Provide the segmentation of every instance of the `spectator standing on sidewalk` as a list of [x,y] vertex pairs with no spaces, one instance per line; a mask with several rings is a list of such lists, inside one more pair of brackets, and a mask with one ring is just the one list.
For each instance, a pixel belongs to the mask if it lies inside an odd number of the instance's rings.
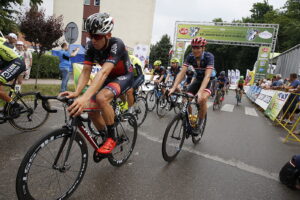
[[[24,43],[21,41],[17,41],[16,44],[16,50],[20,57],[20,59],[24,61]],[[17,83],[15,87],[15,88],[17,91],[21,91],[21,85],[23,84],[23,80],[25,75],[25,71],[23,72],[18,76]]]
[[23,45],[24,49],[24,60],[26,67],[25,75],[25,79],[28,80],[30,78],[30,74],[32,65],[32,54],[28,49],[27,45],[25,44]]
[[276,89],[274,90],[282,89],[284,84],[282,79],[281,74],[277,74],[275,77],[275,78],[271,86],[271,89]]
[[5,42],[5,45],[9,47],[10,47],[10,48],[15,50],[15,45],[17,41],[17,35],[13,33],[9,33],[6,38],[7,38],[7,42]]
[[68,45],[67,43],[63,43],[61,46],[61,51],[58,51],[58,54],[60,62],[59,67],[62,80],[60,92],[62,92],[67,91],[67,87],[69,78],[69,73],[71,66],[71,62],[70,57],[75,57],[77,54],[79,50],[79,48],[76,48],[71,54],[67,51],[69,50]]

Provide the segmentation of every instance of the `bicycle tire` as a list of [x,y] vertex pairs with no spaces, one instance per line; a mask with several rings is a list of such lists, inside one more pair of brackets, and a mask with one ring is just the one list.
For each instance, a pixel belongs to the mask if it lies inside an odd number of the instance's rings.
[[[125,163],[129,158],[132,153],[135,146],[137,135],[137,123],[135,118],[134,115],[133,115],[129,113],[125,113],[118,116],[117,116],[115,122],[116,120],[115,132],[117,136],[117,145],[114,149],[112,153],[108,156],[108,161],[109,161],[111,165],[118,167]],[[128,128],[131,130],[133,130],[131,144],[129,147],[128,152],[123,156],[119,159],[114,155],[116,155],[124,150],[122,145],[124,141],[121,140],[129,140],[128,136],[126,134],[125,136],[118,133],[123,129],[124,130],[124,129],[125,125],[120,124],[123,122],[128,122],[129,126]],[[120,148],[120,152],[116,151],[119,149],[117,148]],[[118,126],[120,130],[118,131]],[[123,137],[128,137],[124,139]],[[123,130],[123,135],[124,133],[124,132]]]
[[[168,162],[170,162],[174,160],[177,156],[181,150],[182,147],[186,136],[185,123],[185,122],[181,113],[179,114],[177,114],[168,125],[165,131],[162,144],[162,155],[164,160]],[[173,135],[169,136],[172,138],[172,136],[176,138],[173,139],[180,140],[179,146],[176,149],[175,147],[175,152],[173,155],[169,155],[167,148],[169,135],[171,133],[171,129],[174,124],[175,124],[175,129],[174,127],[173,132],[175,131],[178,125],[179,121],[181,121],[181,128],[178,130],[180,131],[178,137]],[[180,137],[181,133],[180,135],[182,129],[182,136]],[[173,145],[172,145],[170,146],[175,146]]]
[[217,110],[219,106],[218,98],[219,100],[220,98],[218,92],[217,93],[213,103],[213,110]]
[[[49,199],[68,199],[71,195],[77,188],[82,180],[86,170],[88,161],[88,149],[85,141],[82,136],[78,133],[73,141],[71,149],[68,160],[70,167],[63,172],[59,170],[63,170],[62,168],[58,169],[58,165],[54,166],[52,162],[49,162],[45,159],[48,158],[44,152],[39,152],[44,150],[49,152],[49,157],[55,159],[54,156],[55,154],[53,148],[47,147],[51,144],[52,145],[58,144],[56,145],[59,147],[64,144],[63,148],[68,148],[69,140],[71,135],[67,129],[64,128],[53,131],[44,137],[34,144],[26,154],[22,161],[18,170],[16,181],[16,192],[19,199],[28,199],[33,200],[46,199],[44,198],[40,198],[45,196],[49,198],[53,191],[51,184],[51,179],[55,178],[55,176],[59,180],[58,176],[61,175],[65,178],[70,178],[72,174],[76,174],[74,177],[74,183],[72,180],[70,185],[64,188],[67,188],[65,192],[60,191],[58,196]],[[54,171],[54,176],[45,176],[46,169]],[[37,173],[34,178],[31,172],[41,168],[43,169],[42,173]],[[49,167],[44,166],[35,164],[39,161],[40,158],[44,163],[48,163]],[[71,159],[73,155],[74,157],[76,149],[80,154],[80,158],[75,156],[75,159]],[[42,182],[49,180],[50,184],[46,184],[44,191]],[[78,171],[74,171],[78,168],[72,164],[76,163],[75,162],[79,162]],[[64,149],[62,150],[61,158],[65,158],[64,153]],[[58,185],[61,186],[63,183],[62,177]],[[42,176],[41,178],[37,178],[38,174]],[[28,185],[28,183],[33,184],[32,187]],[[36,178],[37,183],[33,183]],[[59,139],[62,139],[61,144]],[[61,161],[59,158],[57,162]],[[36,184],[36,187],[33,186]]]
[[164,117],[169,109],[168,108],[168,104],[169,104],[165,96],[166,95],[163,95],[158,99],[156,107],[157,114],[160,118]]
[[203,127],[202,125],[201,130],[200,132],[197,136],[193,134],[192,137],[192,142],[195,144],[199,143],[199,142],[202,138],[205,130],[207,119],[207,113],[206,113],[203,123]]
[[[136,118],[137,123],[137,127],[140,127],[143,123],[145,120],[147,116],[148,110],[147,106],[147,102],[145,98],[141,96],[138,96],[136,99],[136,101],[133,107],[134,107],[134,114]],[[144,112],[143,114],[143,109],[141,107],[143,104],[144,106]],[[139,103],[141,103],[141,106],[139,106],[138,107]]]
[[153,111],[156,105],[156,100],[157,102],[156,96],[154,92],[154,90],[152,90],[148,92],[146,96],[147,106],[149,112]]
[[[8,120],[11,125],[15,128],[19,130],[26,131],[31,131],[35,130],[43,125],[47,120],[49,116],[49,112],[46,111],[42,106],[42,100],[38,98],[37,99],[36,93],[32,92],[28,92],[30,93],[23,93],[19,95],[21,96],[16,96],[13,101],[23,106],[23,108],[20,112],[19,116],[15,118]],[[10,105],[7,109],[9,115],[12,115],[12,111]],[[49,101],[48,103],[47,101],[48,105],[50,108]]]

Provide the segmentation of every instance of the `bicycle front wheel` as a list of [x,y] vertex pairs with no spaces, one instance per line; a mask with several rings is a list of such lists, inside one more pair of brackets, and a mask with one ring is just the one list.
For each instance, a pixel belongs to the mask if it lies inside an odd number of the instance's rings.
[[165,161],[170,162],[174,160],[181,150],[182,147],[185,139],[185,133],[186,135],[184,121],[182,114],[177,114],[169,124],[166,129],[163,139],[162,146],[162,155]]
[[108,158],[109,162],[114,166],[120,166],[126,162],[129,158],[135,146],[137,135],[137,123],[135,118],[132,114],[128,113],[124,113],[117,117],[115,131],[116,136],[117,140],[117,145],[114,149],[111,154]]
[[153,111],[155,107],[156,103],[156,96],[154,90],[152,90],[148,92],[146,96],[147,105],[148,111]]
[[145,98],[141,96],[137,97],[136,101],[133,107],[134,107],[134,114],[136,118],[138,128],[140,125],[141,127],[141,125],[145,120],[147,116],[147,102]]
[[[36,93],[24,93],[14,98],[14,101],[22,106],[21,110],[18,114],[19,116],[15,118],[9,120],[9,123],[15,128],[19,130],[26,131],[31,131],[36,129],[43,125],[47,120],[49,116],[49,114],[42,106],[42,100],[36,97]],[[9,115],[13,115],[13,111],[11,106],[8,109]]]
[[84,139],[77,132],[75,139],[74,138],[66,163],[65,161],[67,150],[70,146],[71,135],[67,129],[60,129],[54,131],[43,138],[33,146],[32,146],[23,159],[19,168],[16,180],[16,190],[18,199],[28,199],[32,200],[49,199],[68,199],[76,189],[80,183],[86,171],[88,159],[88,150]]
[[163,117],[164,117],[169,110],[170,109],[169,106],[171,105],[168,105],[168,102],[165,95],[163,95],[158,99],[157,108],[157,115],[162,118]]

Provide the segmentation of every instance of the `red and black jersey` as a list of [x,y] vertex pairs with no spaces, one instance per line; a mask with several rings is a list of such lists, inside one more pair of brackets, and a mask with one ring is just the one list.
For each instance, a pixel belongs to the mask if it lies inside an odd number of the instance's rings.
[[128,73],[133,71],[132,68],[128,54],[128,53],[122,40],[118,38],[113,37],[108,40],[110,41],[109,42],[107,48],[103,50],[96,50],[91,43],[89,45],[85,55],[85,59],[84,64],[91,65],[93,65],[93,63],[98,63],[102,65],[107,62],[113,63],[115,66],[112,70],[108,77],[109,78],[113,78],[124,75]]

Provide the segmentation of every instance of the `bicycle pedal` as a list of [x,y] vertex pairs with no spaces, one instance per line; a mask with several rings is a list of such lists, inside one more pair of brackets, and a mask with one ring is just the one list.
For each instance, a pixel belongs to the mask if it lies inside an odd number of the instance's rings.
[[101,154],[96,151],[94,151],[93,155],[93,159],[95,163],[98,163],[102,160],[109,157],[109,154]]

